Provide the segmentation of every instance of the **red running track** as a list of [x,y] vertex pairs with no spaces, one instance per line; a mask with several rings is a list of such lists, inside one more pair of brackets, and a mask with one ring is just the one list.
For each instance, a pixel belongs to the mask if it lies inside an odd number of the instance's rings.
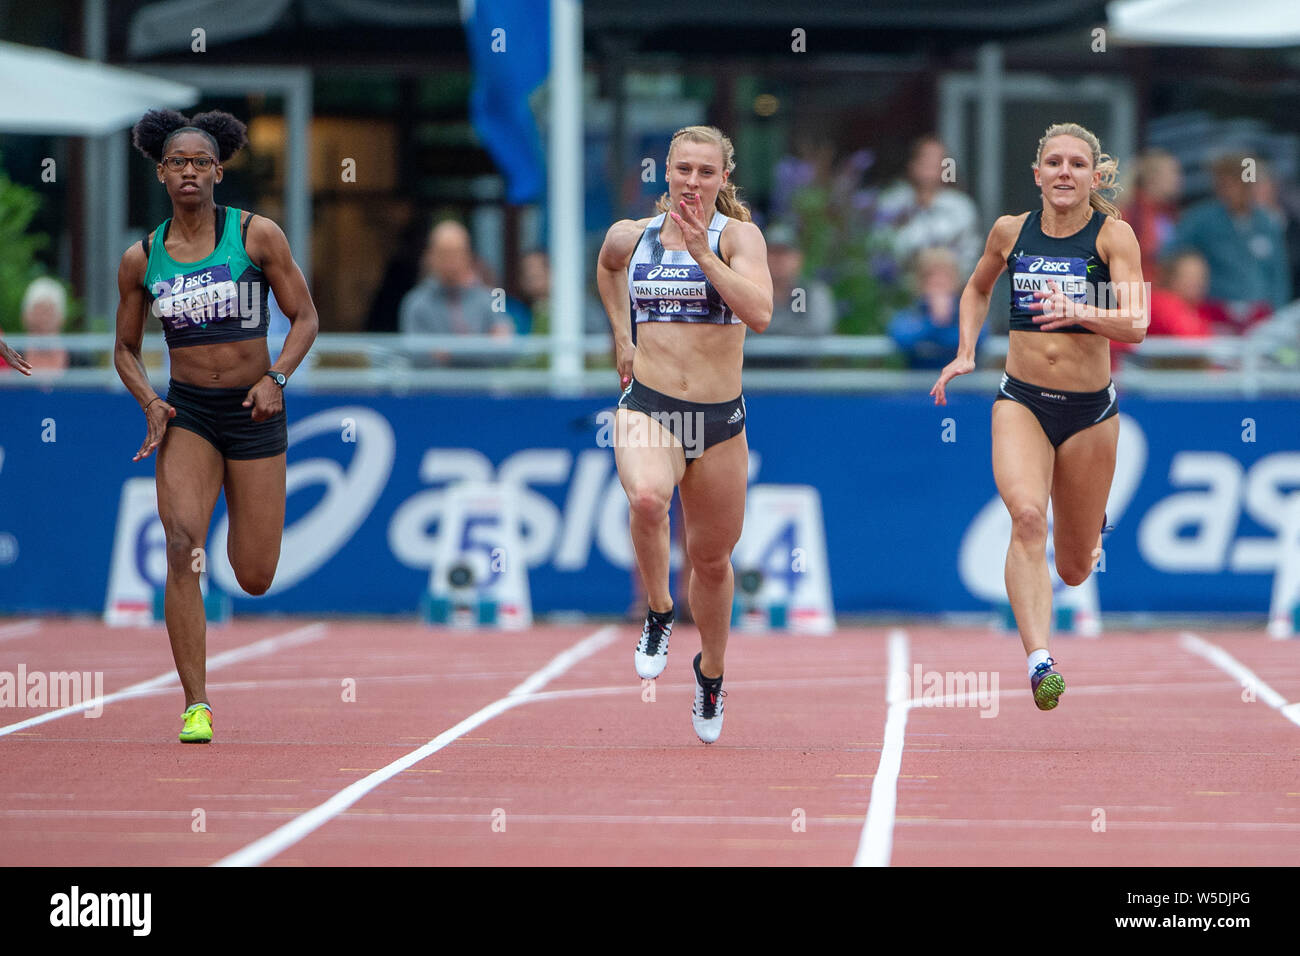
[[[892,865],[1293,865],[1300,852],[1300,713],[1300,662],[1296,644],[1255,634],[1199,633],[1268,685],[1244,700],[1242,680],[1195,651],[1179,632],[1113,633],[1098,640],[1058,637],[1052,649],[1069,686],[1058,710],[1041,714],[1030,699],[1019,641],[986,631],[912,627],[902,631],[913,706],[895,705],[892,720],[904,723],[896,782],[887,770],[889,629],[845,629],[828,638],[734,634],[729,648],[726,727],[719,743],[707,748],[694,737],[689,716],[697,632],[681,624],[675,631],[668,669],[647,697],[631,666],[637,628],[619,625],[583,645],[591,654],[566,658],[500,713],[481,713],[600,628],[539,627],[524,633],[466,632],[395,623],[253,619],[209,632],[209,692],[215,711],[215,744],[178,744],[182,700],[161,628],[111,630],[91,621],[43,619],[32,624],[0,620],[0,672],[102,671],[106,695],[157,677],[160,685],[106,704],[97,719],[70,714],[9,734],[3,729],[52,709],[0,707],[0,865],[204,865],[224,859],[314,817],[304,815],[476,714],[486,719],[350,802],[242,861],[296,865],[849,865],[858,853],[869,805]],[[942,706],[922,706],[928,689],[948,672],[984,674],[986,695],[951,696]]]

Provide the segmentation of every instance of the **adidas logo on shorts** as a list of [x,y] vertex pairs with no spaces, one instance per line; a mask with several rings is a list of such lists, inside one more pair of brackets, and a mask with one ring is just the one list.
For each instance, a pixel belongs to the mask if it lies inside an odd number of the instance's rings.
[[744,416],[743,407],[738,407],[727,421],[727,424],[734,424],[743,420]]

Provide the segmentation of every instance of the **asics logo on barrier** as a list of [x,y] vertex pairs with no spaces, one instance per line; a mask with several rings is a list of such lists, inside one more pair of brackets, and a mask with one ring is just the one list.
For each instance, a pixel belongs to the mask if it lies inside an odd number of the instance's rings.
[[689,267],[656,266],[647,272],[646,277],[648,279],[662,278],[667,279],[685,279],[690,277],[690,271]]
[[1070,273],[1071,267],[1069,262],[1056,260],[1050,260],[1043,257],[1038,257],[1029,264],[1028,269],[1031,272],[1037,272]]
[[[389,480],[397,447],[393,430],[386,417],[365,406],[342,406],[321,411],[289,426],[289,442],[292,449],[313,439],[325,439],[313,448],[338,447],[340,429],[350,429],[353,440],[341,444],[352,453],[345,463],[328,456],[291,461],[286,470],[286,498],[292,501],[296,493],[318,498],[307,512],[286,524],[277,574],[268,594],[280,593],[306,579],[343,549],[369,516]],[[239,586],[226,556],[225,541],[229,526],[226,514],[214,529],[213,550],[220,558],[211,565],[218,584],[228,593],[239,594]]]

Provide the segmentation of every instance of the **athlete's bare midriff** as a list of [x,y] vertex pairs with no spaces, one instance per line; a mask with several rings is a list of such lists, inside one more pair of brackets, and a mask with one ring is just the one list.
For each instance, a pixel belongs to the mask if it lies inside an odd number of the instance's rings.
[[730,402],[741,394],[741,375],[745,325],[692,324],[677,322],[644,322],[637,325],[636,351],[633,362],[633,376],[637,381],[654,390],[682,400],[704,403]]
[[1109,339],[1097,334],[1019,331],[1014,330],[1010,332],[1006,372],[1013,377],[1029,383],[1066,391],[1089,392],[1103,390],[1111,382]]
[[171,377],[176,381],[200,387],[217,388],[252,387],[271,365],[265,337],[237,341],[175,348],[170,351]]

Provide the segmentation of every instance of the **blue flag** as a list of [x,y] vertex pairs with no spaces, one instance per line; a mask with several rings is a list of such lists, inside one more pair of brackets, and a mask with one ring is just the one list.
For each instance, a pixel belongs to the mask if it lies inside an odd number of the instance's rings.
[[470,115],[474,128],[506,180],[506,202],[517,204],[540,201],[545,187],[545,166],[535,119],[527,98],[548,76],[550,39],[549,0],[462,0],[462,12],[474,78],[470,99]]

